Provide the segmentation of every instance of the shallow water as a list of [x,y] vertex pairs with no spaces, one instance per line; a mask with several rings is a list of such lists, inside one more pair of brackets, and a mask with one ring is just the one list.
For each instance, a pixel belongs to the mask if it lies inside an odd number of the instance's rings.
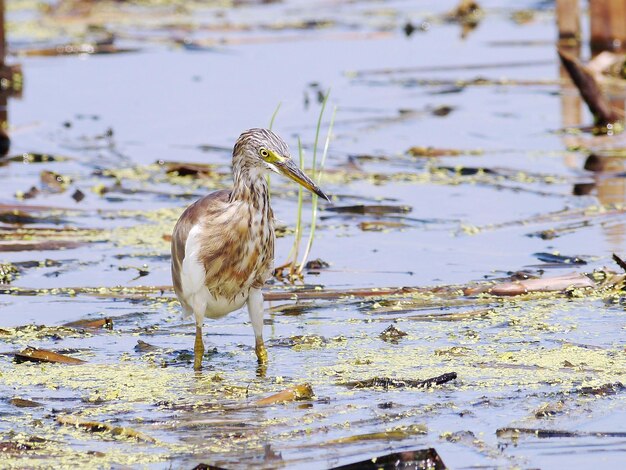
[[[595,436],[584,433],[624,431],[624,391],[620,386],[590,393],[589,388],[626,381],[623,309],[619,289],[503,298],[443,293],[301,301],[308,309],[284,311],[293,301],[268,301],[265,335],[271,361],[265,379],[256,375],[252,332],[245,311],[205,324],[205,345],[215,349],[201,375],[191,370],[193,323],[181,316],[170,286],[168,234],[186,203],[211,190],[229,186],[230,147],[242,129],[266,125],[280,102],[275,128],[295,149],[300,135],[310,160],[319,108],[318,91],[332,90],[329,106],[338,108],[323,185],[337,206],[375,203],[410,206],[411,213],[394,218],[340,214],[322,209],[311,257],[330,262],[330,268],[305,276],[304,283],[329,288],[458,285],[504,277],[519,269],[547,276],[615,267],[610,254],[624,252],[625,233],[620,159],[613,174],[596,174],[582,169],[588,154],[570,147],[624,147],[624,137],[600,140],[555,131],[565,126],[590,124],[592,118],[580,107],[579,122],[562,113],[563,103],[577,99],[575,91],[560,88],[553,11],[537,9],[532,23],[514,24],[510,2],[481,2],[487,16],[462,40],[460,26],[440,21],[454,2],[326,2],[315,6],[295,1],[263,5],[167,7],[105,3],[87,19],[57,16],[33,25],[29,19],[43,17],[27,3],[16,2],[8,14],[12,52],[77,40],[86,24],[103,22],[118,35],[117,46],[139,48],[138,52],[106,55],[14,58],[24,67],[24,95],[8,103],[12,156],[29,151],[67,157],[65,161],[25,164],[12,162],[0,168],[1,204],[39,205],[43,222],[28,227],[72,227],[91,231],[66,230],[53,238],[85,242],[74,249],[2,252],[2,263],[54,260],[45,267],[23,267],[0,298],[1,353],[12,353],[29,346],[64,352],[87,361],[84,365],[14,363],[11,354],[0,356],[2,440],[22,442],[33,436],[47,440],[34,449],[0,456],[5,467],[128,465],[155,468],[190,468],[201,462],[229,468],[328,468],[403,449],[434,447],[449,468],[619,466],[626,449],[624,436]],[[420,380],[456,371],[457,380],[429,389],[354,389],[343,384],[378,377]],[[66,414],[132,428],[158,440],[154,443],[58,425],[55,417]],[[289,182],[272,177],[272,204],[280,224],[295,227],[296,190]],[[316,393],[313,400],[262,407],[253,401],[307,381]],[[214,163],[217,174],[206,179],[168,177],[160,161]],[[405,153],[414,146],[480,151],[467,155],[429,159]],[[73,180],[63,192],[47,194],[40,182],[40,171],[52,170]],[[111,316],[114,330],[59,329],[65,322]],[[532,255],[540,251],[583,257],[589,264],[548,266]],[[551,429],[581,434],[575,437],[495,434],[501,428]],[[363,232],[361,222],[403,221],[403,228]],[[534,81],[538,84],[454,84],[479,78]],[[392,323],[407,334],[396,343],[383,341],[379,335]],[[215,47],[191,51],[173,43],[187,37],[202,45],[219,40]],[[277,263],[286,258],[294,238],[290,235],[277,240]],[[552,240],[527,235],[579,223]],[[17,408],[7,401],[15,396],[41,402],[42,408]],[[429,29],[406,37],[402,28],[408,20],[417,25],[427,20]],[[483,314],[442,322],[439,314],[484,310]],[[43,191],[34,198],[20,202],[14,195],[35,185]],[[441,168],[484,168],[494,171],[464,176]],[[590,195],[573,196],[574,184],[596,182]],[[149,352],[135,351],[138,339],[160,348]],[[327,20],[326,26],[306,30],[302,21]],[[451,106],[451,113],[437,117],[432,109]],[[78,204],[71,196],[77,188],[87,196]],[[536,8],[535,2],[517,2],[516,8]],[[165,286],[142,294],[137,286]],[[52,214],[63,220],[60,225],[45,223]],[[41,240],[42,234],[27,233],[25,240]],[[292,288],[276,282],[267,291]],[[103,288],[100,292],[75,290],[81,287]],[[124,8],[135,16],[115,13]]]

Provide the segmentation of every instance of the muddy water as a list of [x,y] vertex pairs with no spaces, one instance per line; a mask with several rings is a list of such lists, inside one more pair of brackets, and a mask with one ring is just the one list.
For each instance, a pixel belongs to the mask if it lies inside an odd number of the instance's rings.
[[[565,125],[585,125],[591,121],[571,90],[560,87],[552,11],[536,9],[529,23],[515,24],[509,2],[482,2],[487,16],[463,39],[460,25],[442,21],[452,2],[326,3],[313,7],[306,2],[182,7],[106,4],[89,12],[58,7],[53,17],[31,9],[30,4],[17,2],[9,13],[11,49],[15,54],[84,39],[86,24],[102,24],[119,36],[115,45],[139,50],[116,55],[17,56],[25,75],[24,95],[8,104],[13,156],[32,151],[64,158],[44,163],[10,162],[0,168],[1,204],[18,205],[41,220],[10,233],[13,223],[2,223],[2,244],[23,243],[17,252],[2,246],[1,262],[17,264],[19,271],[0,296],[1,360],[1,439],[29,447],[1,454],[3,467],[120,466],[191,468],[201,462],[229,468],[326,468],[400,450],[434,447],[449,467],[579,467],[598,463],[616,469],[626,449],[623,435],[597,435],[624,431],[624,381],[624,317],[618,290],[504,298],[441,293],[380,297],[268,302],[265,332],[271,362],[265,379],[256,375],[251,328],[244,311],[206,324],[207,370],[197,375],[191,370],[192,322],[180,316],[170,285],[167,235],[185,205],[208,191],[229,186],[230,147],[242,129],[266,125],[280,102],[275,128],[295,149],[301,136],[310,163],[321,92],[331,89],[329,108],[338,107],[323,188],[334,195],[334,205],[381,204],[411,207],[411,213],[383,216],[339,214],[322,207],[312,255],[329,263],[331,267],[304,276],[305,284],[331,288],[457,285],[500,278],[518,270],[544,276],[614,267],[610,258],[624,249],[624,188],[620,180],[621,160],[609,161],[616,171],[596,175],[583,169],[588,154],[573,147],[623,147],[624,138],[601,139],[555,132]],[[419,381],[453,371],[458,379],[435,388],[356,388],[347,384],[378,377]],[[274,176],[272,202],[280,223],[293,230],[297,205],[295,187]],[[59,351],[87,361],[84,365],[14,363],[12,354],[28,346]],[[157,440],[153,442],[57,424],[62,414],[130,428]],[[261,408],[254,401],[304,381],[312,385],[315,399]],[[166,173],[167,161],[214,164],[207,178],[176,177]],[[586,265],[541,263],[533,253],[558,252],[586,259]],[[413,146],[461,150],[462,155],[429,159],[406,153]],[[113,330],[60,327],[67,322],[112,317]],[[40,182],[44,169],[72,179],[61,187],[47,187]],[[79,246],[61,250],[26,246],[52,240],[79,242]],[[277,242],[277,261],[286,259],[294,237],[289,232]],[[407,334],[392,343],[379,335],[391,324]],[[568,436],[510,432],[507,428],[568,431]],[[40,408],[19,408],[8,401],[15,397],[38,401]],[[402,28],[408,22],[425,28],[406,37]],[[36,197],[23,200],[14,195],[38,187]],[[379,231],[362,230],[379,222],[396,224]],[[588,195],[573,196],[576,184],[587,184]],[[528,236],[551,228],[555,238]],[[267,292],[293,289],[276,281]],[[71,197],[78,188],[86,197],[78,203]],[[515,8],[536,8],[534,2],[518,2]],[[190,39],[196,47],[180,47],[180,38]],[[447,313],[462,313],[451,321],[440,321]],[[140,339],[155,348],[136,348]]]

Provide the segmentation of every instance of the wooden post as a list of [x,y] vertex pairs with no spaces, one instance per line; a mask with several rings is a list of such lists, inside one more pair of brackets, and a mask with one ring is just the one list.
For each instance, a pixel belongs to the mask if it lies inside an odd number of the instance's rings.
[[559,34],[559,41],[560,45],[573,45],[579,43],[581,38],[580,23],[580,11],[579,0],[557,0],[556,5],[557,23]]
[[599,52],[603,50],[620,51],[626,50],[626,0],[590,0],[589,14],[590,18],[591,34],[590,44],[593,52]]

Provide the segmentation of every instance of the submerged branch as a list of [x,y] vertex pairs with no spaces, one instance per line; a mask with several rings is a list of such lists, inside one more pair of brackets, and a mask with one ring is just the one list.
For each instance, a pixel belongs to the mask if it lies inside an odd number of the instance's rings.
[[613,109],[608,101],[604,96],[592,72],[586,67],[575,57],[559,49],[558,53],[562,63],[568,72],[571,78],[594,117],[595,125],[603,127],[613,124],[623,118]]

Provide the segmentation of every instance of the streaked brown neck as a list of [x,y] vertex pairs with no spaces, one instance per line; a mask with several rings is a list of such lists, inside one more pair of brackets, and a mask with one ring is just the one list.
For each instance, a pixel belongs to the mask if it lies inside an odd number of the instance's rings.
[[255,210],[261,211],[265,214],[269,213],[269,190],[264,172],[256,166],[250,165],[244,161],[240,161],[235,157],[233,160],[233,168],[234,186],[230,197],[230,201],[241,201],[252,205]]

